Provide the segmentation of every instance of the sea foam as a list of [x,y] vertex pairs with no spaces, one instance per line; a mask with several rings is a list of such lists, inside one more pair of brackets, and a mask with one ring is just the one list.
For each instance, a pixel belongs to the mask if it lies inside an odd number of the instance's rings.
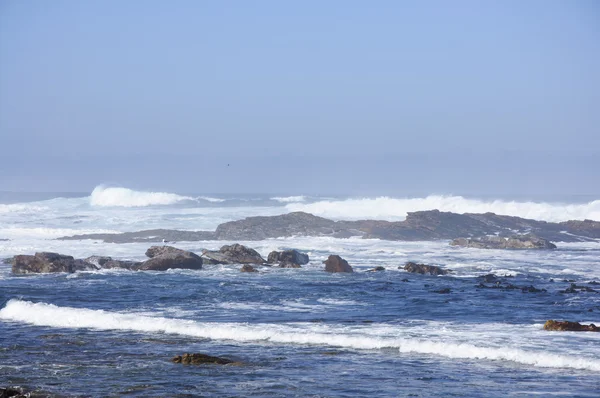
[[386,197],[338,200],[328,200],[311,203],[288,203],[285,208],[289,211],[301,211],[328,218],[347,220],[370,219],[393,220],[404,220],[409,212],[437,209],[441,211],[459,213],[482,213],[491,212],[501,215],[507,215],[553,222],[588,219],[600,221],[600,199],[581,204],[562,204],[542,202],[524,202],[497,200],[486,201],[482,200],[465,198],[461,196],[451,196],[431,195],[424,198],[408,198],[402,199]]
[[600,371],[600,361],[589,358],[539,350],[527,350],[519,348],[480,346],[470,343],[453,342],[389,336],[375,333],[373,329],[350,328],[342,326],[319,326],[298,323],[277,325],[271,324],[221,323],[200,322],[189,320],[112,312],[97,310],[61,307],[45,303],[34,303],[12,298],[0,312],[0,320],[26,323],[34,325],[61,328],[87,328],[101,330],[125,330],[141,332],[177,334],[193,337],[253,343],[266,342],[277,344],[319,345],[368,350],[387,348],[396,349],[400,353],[433,355],[457,359],[507,361],[538,367],[565,368]]
[[153,192],[137,191],[126,188],[118,187],[108,187],[100,185],[93,190],[90,196],[90,205],[98,207],[140,207],[156,205],[170,205],[187,200],[194,200],[194,198],[187,196],[182,196],[177,194],[162,192]]

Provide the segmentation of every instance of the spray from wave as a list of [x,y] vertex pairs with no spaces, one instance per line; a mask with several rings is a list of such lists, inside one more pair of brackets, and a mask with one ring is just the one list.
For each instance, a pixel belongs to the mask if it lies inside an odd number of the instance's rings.
[[0,311],[0,319],[42,326],[65,328],[88,328],[102,330],[130,330],[142,332],[175,334],[219,340],[229,340],[241,342],[269,342],[279,344],[303,344],[335,346],[356,349],[370,349],[395,348],[400,353],[412,353],[434,355],[462,359],[482,359],[513,362],[540,367],[565,368],[600,371],[600,362],[591,359],[538,350],[534,351],[504,347],[483,347],[468,343],[440,342],[365,333],[358,329],[336,326],[326,326],[318,328],[311,324],[290,324],[284,325],[262,324],[251,325],[244,323],[205,323],[189,320],[118,313],[100,310],[80,309],[12,299]]
[[151,192],[137,191],[126,188],[118,187],[108,187],[100,185],[93,190],[90,196],[90,205],[97,207],[142,207],[156,205],[170,205],[187,200],[194,200],[194,198],[171,193],[159,192]]
[[523,202],[496,200],[488,201],[473,199],[468,199],[461,196],[451,196],[431,195],[424,198],[401,199],[386,197],[339,200],[330,200],[311,203],[288,203],[285,208],[290,211],[302,211],[328,218],[348,220],[369,219],[394,220],[398,221],[405,219],[408,212],[420,211],[436,209],[456,213],[480,213],[491,212],[501,215],[507,215],[552,222],[589,219],[600,221],[600,199],[582,204],[561,204],[538,202]]
[[271,197],[270,199],[281,203],[285,203],[302,202],[306,201],[306,197],[304,196],[290,196],[288,197]]

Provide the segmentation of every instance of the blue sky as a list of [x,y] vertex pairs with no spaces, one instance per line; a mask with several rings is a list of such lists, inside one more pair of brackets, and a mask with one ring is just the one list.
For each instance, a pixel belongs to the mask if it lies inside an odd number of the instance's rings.
[[387,194],[447,193],[600,194],[600,4],[595,1],[313,1],[291,2],[269,1],[60,1],[6,0],[0,3],[0,147],[4,150],[0,166],[0,190],[88,191],[100,183],[115,183],[138,189],[164,189],[191,192],[253,192]]

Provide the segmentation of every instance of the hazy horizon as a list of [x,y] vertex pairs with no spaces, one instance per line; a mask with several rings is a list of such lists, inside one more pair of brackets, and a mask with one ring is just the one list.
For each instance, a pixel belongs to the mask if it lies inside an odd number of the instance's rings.
[[381,1],[374,5],[351,1],[284,3],[272,1],[226,3],[135,1],[8,1],[0,5],[0,191],[39,192],[90,192],[98,184],[114,184],[133,189],[174,192],[257,193],[277,194],[395,196],[438,194],[541,197],[600,194],[600,24],[600,7],[596,1],[412,2]]

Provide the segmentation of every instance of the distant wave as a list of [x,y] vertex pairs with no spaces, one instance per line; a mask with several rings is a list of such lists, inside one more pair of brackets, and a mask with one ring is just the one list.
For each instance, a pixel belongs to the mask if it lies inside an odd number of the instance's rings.
[[553,222],[588,219],[600,221],[600,199],[582,204],[562,204],[539,202],[523,202],[496,200],[488,201],[473,199],[468,199],[461,196],[449,196],[431,195],[424,198],[401,199],[386,197],[339,200],[329,200],[312,203],[288,203],[285,208],[290,211],[302,211],[329,218],[348,220],[366,219],[403,220],[409,212],[437,209],[457,213],[480,213],[491,212],[502,215],[507,215]]
[[30,214],[43,212],[48,210],[48,207],[28,204],[0,204],[0,214],[17,214],[15,213],[24,214]]
[[283,203],[299,202],[303,202],[307,200],[305,196],[291,196],[287,197],[272,197],[269,199]]
[[118,187],[108,187],[100,185],[93,190],[90,196],[90,205],[100,207],[140,207],[156,205],[169,205],[188,200],[195,200],[191,197],[178,195],[173,193],[137,191],[126,188]]
[[225,200],[227,199],[216,198],[204,196],[199,196],[201,197],[197,197],[196,200],[202,200],[207,201],[213,203],[219,203],[227,201]]
[[395,337],[379,334],[374,331],[364,333],[360,328],[350,329],[346,327],[293,324],[286,325],[234,323],[210,323],[179,319],[66,307],[61,307],[50,304],[11,299],[0,311],[0,319],[42,326],[65,328],[89,328],[101,330],[130,330],[142,332],[175,334],[219,340],[231,340],[241,342],[269,342],[279,344],[301,344],[320,345],[370,350],[374,349],[389,348],[397,349],[399,353],[411,353],[440,356],[459,359],[509,361],[539,367],[582,369],[600,372],[600,361],[582,356],[575,356],[541,350],[525,350],[520,348],[479,346],[474,344],[426,339]]

